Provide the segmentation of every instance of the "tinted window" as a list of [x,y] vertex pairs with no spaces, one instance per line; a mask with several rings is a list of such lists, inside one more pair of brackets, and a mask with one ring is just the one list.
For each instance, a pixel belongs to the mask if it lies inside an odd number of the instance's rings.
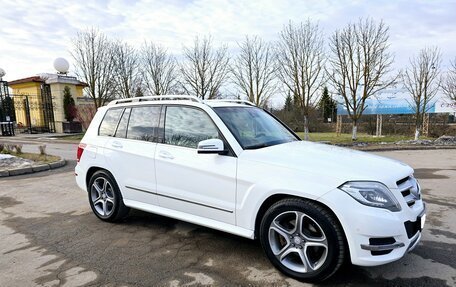
[[131,109],[131,113],[129,121],[127,134],[127,138],[132,139],[148,141],[156,141],[156,131],[158,127],[159,122],[160,110],[160,106],[144,106],[142,107],[136,107]]
[[244,149],[255,149],[289,142],[298,140],[295,135],[273,117],[261,109],[253,107],[218,107],[214,109]]
[[168,144],[192,148],[196,148],[199,141],[214,138],[219,138],[219,134],[217,128],[210,118],[204,111],[187,107],[167,107],[165,123],[165,143]]
[[130,108],[126,108],[121,118],[116,131],[115,137],[125,138],[127,133],[127,129],[128,123],[129,118],[131,109]]
[[99,128],[99,135],[104,136],[114,136],[115,131],[120,117],[123,110],[124,109],[111,109],[107,111]]

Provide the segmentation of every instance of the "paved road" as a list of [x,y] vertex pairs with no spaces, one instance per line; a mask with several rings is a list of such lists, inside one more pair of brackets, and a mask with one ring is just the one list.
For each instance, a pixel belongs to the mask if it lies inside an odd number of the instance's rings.
[[23,152],[39,153],[38,145],[46,145],[46,152],[51,155],[59,156],[67,160],[76,160],[76,153],[78,144],[74,142],[67,142],[64,140],[54,140],[51,138],[43,138],[45,139],[38,138],[16,137],[0,137],[0,143],[23,144]]
[[[75,186],[72,170],[75,161],[71,161],[62,169],[0,180],[0,286],[100,286],[174,286],[189,285],[292,286],[309,286],[283,276],[274,269],[263,254],[258,242],[249,240],[179,221],[135,211],[124,222],[117,224],[102,223],[91,214],[85,194]],[[456,189],[456,150],[437,150],[433,151],[413,151],[385,152],[380,154],[404,161],[416,168],[416,173],[424,189],[424,197],[428,203],[428,219],[421,243],[414,251],[401,260],[381,267],[366,268],[347,266],[322,286],[456,286]],[[71,146],[57,146],[56,148],[67,149]]]

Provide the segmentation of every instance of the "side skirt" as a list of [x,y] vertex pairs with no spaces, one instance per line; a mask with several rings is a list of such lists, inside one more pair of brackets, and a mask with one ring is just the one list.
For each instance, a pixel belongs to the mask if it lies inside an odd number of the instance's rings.
[[239,236],[251,239],[254,239],[254,231],[218,221],[190,214],[161,207],[137,201],[124,199],[124,204],[129,207],[147,212],[169,217],[199,225],[233,234]]

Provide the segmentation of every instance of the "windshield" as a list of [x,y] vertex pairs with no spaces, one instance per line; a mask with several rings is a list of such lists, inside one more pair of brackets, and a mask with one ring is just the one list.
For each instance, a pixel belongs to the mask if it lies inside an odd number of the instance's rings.
[[232,133],[237,140],[244,149],[256,149],[298,140],[294,134],[273,117],[261,109],[254,107],[217,107],[213,109],[219,116]]

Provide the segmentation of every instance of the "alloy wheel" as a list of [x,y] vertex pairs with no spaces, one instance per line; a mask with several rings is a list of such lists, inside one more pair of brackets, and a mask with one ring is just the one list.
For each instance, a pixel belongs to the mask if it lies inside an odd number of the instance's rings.
[[316,221],[308,215],[302,212],[296,211],[288,211],[280,214],[274,218],[269,227],[268,236],[269,244],[274,255],[282,265],[293,271],[301,273],[309,273],[317,270],[325,263],[328,253],[328,242],[324,231]]
[[102,177],[99,177],[94,180],[90,190],[90,198],[95,210],[100,216],[104,217],[108,217],[114,212],[115,208],[115,204],[114,191],[112,186],[110,182],[106,178]]

